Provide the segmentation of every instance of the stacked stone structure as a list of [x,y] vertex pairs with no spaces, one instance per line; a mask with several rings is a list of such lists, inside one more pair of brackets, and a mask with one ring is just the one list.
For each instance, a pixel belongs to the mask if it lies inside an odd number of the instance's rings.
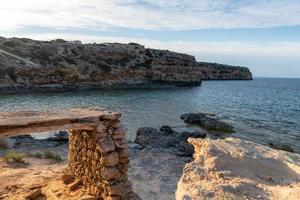
[[128,147],[125,138],[125,129],[118,123],[120,123],[119,119],[120,115],[108,115],[95,119],[94,121],[97,126],[95,130],[90,130],[88,131],[80,129],[74,129],[70,130],[69,143],[69,152],[68,156],[70,173],[85,186],[90,194],[101,197],[106,200],[118,199],[130,199],[133,197],[132,186],[127,174],[129,162],[128,155]]
[[100,199],[107,200],[128,200],[133,198],[133,190],[127,174],[129,163],[127,142],[125,138],[126,130],[120,124],[121,113],[115,113],[107,111],[103,109],[89,108],[75,108],[77,109],[63,110],[56,112],[38,112],[34,111],[22,112],[0,112],[0,138],[4,137],[29,133],[58,130],[69,130],[69,145],[68,164],[70,173],[65,176],[71,175],[76,179],[69,188],[73,188],[77,185],[81,184],[87,189],[88,193]]

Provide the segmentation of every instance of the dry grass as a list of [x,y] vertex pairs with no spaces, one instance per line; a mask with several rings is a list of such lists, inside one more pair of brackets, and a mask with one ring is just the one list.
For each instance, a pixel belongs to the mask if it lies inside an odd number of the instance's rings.
[[25,160],[24,162],[24,156],[25,158],[24,154],[14,151],[8,151],[4,156],[4,160],[7,161],[12,160],[18,163],[26,164]]

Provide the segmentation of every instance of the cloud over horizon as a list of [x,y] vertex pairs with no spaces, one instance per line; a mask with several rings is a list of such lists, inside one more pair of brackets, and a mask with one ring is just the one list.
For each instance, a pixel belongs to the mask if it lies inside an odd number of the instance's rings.
[[118,27],[152,30],[185,30],[208,29],[214,28],[218,29],[239,28],[259,28],[300,25],[300,5],[298,0],[275,0],[271,1],[265,0],[245,0],[241,1],[231,0],[217,0],[213,1],[207,0],[198,1],[188,0],[102,0],[70,0],[66,1],[54,0],[49,1],[41,0],[0,0],[0,30],[15,30],[22,27],[33,26],[61,29],[72,28],[88,28],[96,30],[101,30],[109,28]]
[[36,39],[46,39],[63,38],[69,40],[81,40],[85,42],[137,42],[149,47],[166,49],[195,55],[198,60],[224,63],[228,64],[249,66],[255,75],[262,76],[273,76],[300,77],[300,62],[299,58],[300,52],[300,0],[205,0],[116,0],[70,0],[66,1],[54,0],[0,0],[0,36],[11,37],[26,37]]

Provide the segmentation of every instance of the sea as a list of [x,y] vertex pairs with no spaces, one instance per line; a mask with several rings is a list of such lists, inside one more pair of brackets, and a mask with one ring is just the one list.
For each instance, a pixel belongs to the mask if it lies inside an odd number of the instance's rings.
[[28,94],[4,95],[0,95],[0,111],[16,111],[31,110],[52,111],[74,107],[102,107],[122,113],[122,122],[128,130],[127,140],[133,141],[136,134],[136,130],[140,127],[151,127],[158,128],[164,125],[169,125],[175,128],[185,127],[185,125],[180,118],[181,114],[192,112],[197,112],[212,113],[222,120],[234,126],[235,130],[232,136],[264,144],[272,143],[275,144],[286,144],[291,146],[296,152],[300,153],[300,79],[270,78],[255,78],[250,81],[203,81],[202,85],[198,87],[188,87],[153,89],[134,89],[112,90],[96,90],[56,93]]

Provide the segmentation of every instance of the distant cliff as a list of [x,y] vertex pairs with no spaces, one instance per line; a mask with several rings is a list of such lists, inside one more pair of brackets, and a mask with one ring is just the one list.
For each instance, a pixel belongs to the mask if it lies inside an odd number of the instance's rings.
[[215,63],[199,62],[198,65],[202,74],[202,80],[252,80],[252,74],[248,68],[247,67],[233,66]]
[[85,88],[88,87],[102,88],[121,87],[140,87],[145,85],[164,84],[180,86],[189,86],[200,85],[202,79],[251,79],[251,72],[246,68],[233,67],[222,65],[198,63],[194,57],[190,55],[173,52],[166,50],[159,50],[147,48],[139,44],[133,43],[126,44],[114,43],[92,44],[83,44],[79,41],[72,41],[70,42],[59,39],[50,41],[39,41],[23,38],[6,38],[0,37],[0,92],[4,92],[8,93],[18,91],[24,92],[29,91],[54,91]]

